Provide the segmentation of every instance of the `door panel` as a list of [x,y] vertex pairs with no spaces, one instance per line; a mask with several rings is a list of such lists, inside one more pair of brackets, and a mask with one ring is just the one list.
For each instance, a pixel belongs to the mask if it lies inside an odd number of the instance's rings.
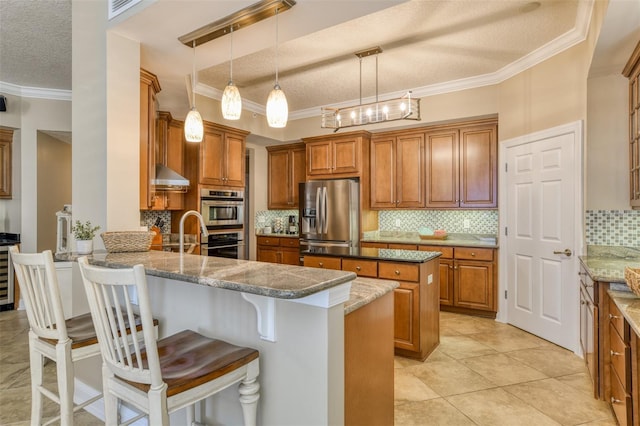
[[458,166],[459,168],[458,143],[458,129],[440,132],[426,133],[425,137],[426,151],[426,203],[427,207],[457,207],[459,203]]
[[397,207],[408,208],[417,208],[424,207],[425,203],[424,188],[425,175],[423,154],[424,152],[424,137],[421,133],[420,135],[398,137],[396,144],[397,159],[396,176],[396,195],[398,202]]
[[375,140],[371,142],[371,183],[370,187],[372,208],[396,208],[396,181],[395,176],[396,172],[395,147],[394,138],[380,140]]

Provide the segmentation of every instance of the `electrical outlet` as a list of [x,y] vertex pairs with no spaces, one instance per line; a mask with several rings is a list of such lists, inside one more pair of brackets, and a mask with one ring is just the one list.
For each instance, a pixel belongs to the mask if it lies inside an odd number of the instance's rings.
[[401,225],[401,220],[399,219],[395,219],[395,225],[396,227],[400,227]]
[[470,220],[468,219],[464,219],[463,222],[463,228],[465,229],[469,229],[470,227]]

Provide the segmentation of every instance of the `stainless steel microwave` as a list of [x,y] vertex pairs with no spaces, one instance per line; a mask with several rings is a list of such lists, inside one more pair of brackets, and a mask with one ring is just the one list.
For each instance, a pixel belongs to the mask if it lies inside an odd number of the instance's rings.
[[244,204],[243,191],[214,190],[208,189],[201,189],[201,213],[207,227],[233,226],[242,227],[244,216]]

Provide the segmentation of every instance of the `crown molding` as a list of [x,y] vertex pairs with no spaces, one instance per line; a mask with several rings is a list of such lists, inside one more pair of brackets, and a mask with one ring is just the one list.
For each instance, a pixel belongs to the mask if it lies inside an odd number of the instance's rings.
[[[195,89],[196,93],[216,100],[220,102],[222,98],[223,91],[220,90],[202,83],[197,83]],[[262,115],[266,115],[266,106],[257,103],[246,99],[247,98],[242,98],[242,109],[249,111],[253,113],[257,113]],[[289,116],[291,118],[291,112]]]
[[11,95],[27,98],[34,98],[55,100],[72,101],[72,91],[68,90],[41,88],[22,86],[0,81],[0,92]]

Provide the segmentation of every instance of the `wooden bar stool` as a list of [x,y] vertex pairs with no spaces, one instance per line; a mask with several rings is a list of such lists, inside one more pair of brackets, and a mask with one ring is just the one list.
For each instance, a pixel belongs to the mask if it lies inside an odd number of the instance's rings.
[[[89,265],[86,257],[81,257],[78,261],[98,338],[103,361],[103,391],[105,398],[106,425],[116,425],[118,417],[118,401],[125,401],[144,413],[127,423],[147,415],[150,425],[169,425],[169,413],[187,407],[187,424],[194,424],[194,404],[234,384],[239,383],[240,402],[242,407],[245,425],[256,425],[259,384],[257,378],[259,371],[259,354],[257,350],[233,345],[224,341],[208,338],[189,329],[159,340],[152,331],[152,314],[144,267],[139,265],[126,269],[110,269]],[[142,321],[142,334],[144,346],[136,344],[132,345],[123,340],[117,331],[117,325],[125,323],[124,316],[131,316],[137,307]],[[132,304],[130,295],[135,287],[139,306]]]
[[[103,397],[101,394],[75,407],[73,403],[74,389],[74,361],[98,355],[100,352],[90,313],[65,320],[59,288],[51,251],[47,250],[42,253],[30,254],[20,253],[17,246],[12,246],[9,250],[23,299],[30,327],[29,341],[31,383],[31,425],[41,425],[43,408],[43,395],[54,401],[60,405],[60,415],[44,424],[51,423],[59,419],[61,425],[73,425],[73,412]],[[43,386],[43,368],[44,356],[56,362],[58,395]]]

